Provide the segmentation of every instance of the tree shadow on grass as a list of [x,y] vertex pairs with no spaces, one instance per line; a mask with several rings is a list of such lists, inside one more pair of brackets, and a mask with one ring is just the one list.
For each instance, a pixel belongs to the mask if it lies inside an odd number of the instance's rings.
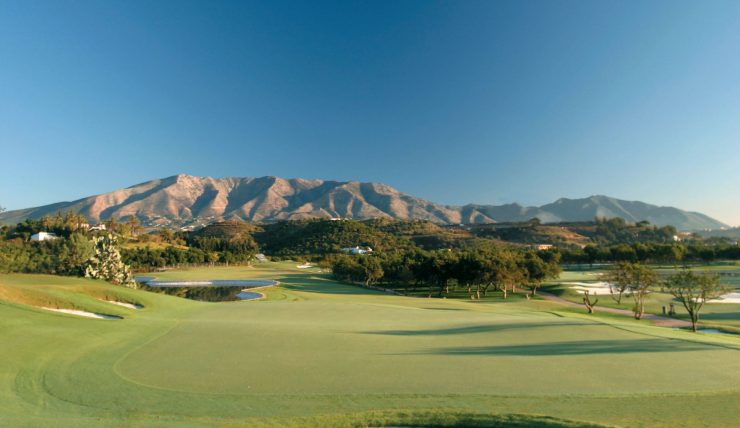
[[715,313],[708,313],[700,315],[700,320],[740,320],[740,312],[719,312]]
[[415,353],[419,354],[472,356],[481,355],[524,356],[559,356],[605,354],[647,353],[666,352],[682,352],[706,350],[710,348],[702,344],[665,340],[625,340],[619,341],[597,340],[581,341],[558,342],[535,344],[499,346],[467,347],[455,347],[434,349]]
[[449,335],[484,333],[499,332],[509,330],[548,327],[575,326],[579,327],[584,326],[594,326],[603,324],[590,322],[546,323],[533,323],[490,324],[438,329],[416,330],[388,330],[366,331],[360,333],[367,334],[401,336],[426,336]]

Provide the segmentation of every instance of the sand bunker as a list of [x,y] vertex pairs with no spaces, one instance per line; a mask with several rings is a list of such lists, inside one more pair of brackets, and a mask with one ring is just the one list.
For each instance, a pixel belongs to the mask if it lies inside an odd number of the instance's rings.
[[99,319],[116,320],[121,318],[116,316],[94,313],[85,311],[69,309],[61,309],[55,308],[41,307],[41,309],[62,313],[84,317]]
[[314,266],[310,264],[306,263],[307,264],[297,265],[296,268],[301,269],[313,268]]
[[583,295],[585,291],[589,291],[589,293],[604,294],[608,294],[612,291],[610,291],[609,283],[605,282],[595,282],[591,283],[579,282],[564,282],[563,285],[570,285],[570,288],[577,291],[579,293]]
[[101,301],[124,307],[131,309],[140,309],[144,307],[141,305],[124,302],[120,301],[102,300]]
[[720,297],[721,298],[711,300],[707,303],[729,303],[740,304],[740,292],[733,292],[731,293],[725,294]]

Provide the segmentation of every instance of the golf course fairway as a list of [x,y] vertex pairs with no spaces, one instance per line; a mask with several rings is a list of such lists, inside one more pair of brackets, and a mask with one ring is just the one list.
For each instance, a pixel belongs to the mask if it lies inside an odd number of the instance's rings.
[[[394,425],[433,426],[736,426],[740,405],[740,338],[729,335],[690,333],[614,316],[589,316],[544,300],[484,300],[479,302],[394,296],[335,282],[325,273],[297,269],[289,263],[266,263],[256,267],[211,268],[163,272],[161,279],[275,279],[282,285],[261,290],[267,297],[259,301],[208,303],[115,286],[100,281],[43,275],[0,274],[0,426],[373,426]],[[66,308],[122,317],[118,319],[94,319],[48,311],[41,307]],[[111,301],[142,305],[139,310],[111,303]]]

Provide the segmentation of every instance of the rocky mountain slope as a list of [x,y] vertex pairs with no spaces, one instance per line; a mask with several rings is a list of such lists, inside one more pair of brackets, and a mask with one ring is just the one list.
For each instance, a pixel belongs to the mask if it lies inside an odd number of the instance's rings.
[[595,216],[610,217],[621,217],[629,221],[647,220],[656,225],[671,224],[682,230],[715,229],[726,225],[705,215],[669,207],[660,207],[640,202],[624,201],[604,196],[594,196],[582,199],[564,199],[539,207],[526,207],[516,204],[451,206],[438,204],[408,195],[384,184],[297,179],[285,179],[278,177],[234,177],[224,178],[198,177],[182,174],[139,184],[123,189],[70,202],[63,202],[39,207],[10,211],[0,214],[0,222],[13,224],[28,218],[36,218],[59,211],[74,211],[84,215],[94,222],[113,217],[122,218],[135,215],[146,225],[182,225],[226,219],[239,219],[257,222],[322,217],[420,219],[443,223],[486,223],[506,221],[522,221],[537,217],[543,222],[592,220]]

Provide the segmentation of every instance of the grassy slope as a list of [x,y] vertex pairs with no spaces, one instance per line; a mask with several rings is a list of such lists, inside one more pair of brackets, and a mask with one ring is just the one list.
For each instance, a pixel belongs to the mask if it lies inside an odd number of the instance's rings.
[[[281,279],[285,286],[268,290],[267,301],[216,303],[193,302],[163,295],[123,289],[90,280],[24,275],[0,275],[0,290],[14,289],[16,302],[22,289],[55,296],[64,305],[125,316],[121,321],[92,320],[45,312],[15,303],[0,305],[0,425],[159,425],[260,424],[330,425],[449,422],[484,425],[502,421],[492,414],[535,414],[604,424],[656,426],[732,426],[740,401],[740,340],[661,329],[623,319],[590,317],[565,312],[546,302],[479,303],[389,296],[335,283],[283,263],[253,268],[203,269],[162,274],[168,278],[268,277]],[[129,310],[95,300],[88,295],[108,295],[145,305],[143,310]],[[555,421],[525,417],[514,420],[540,426]]]

